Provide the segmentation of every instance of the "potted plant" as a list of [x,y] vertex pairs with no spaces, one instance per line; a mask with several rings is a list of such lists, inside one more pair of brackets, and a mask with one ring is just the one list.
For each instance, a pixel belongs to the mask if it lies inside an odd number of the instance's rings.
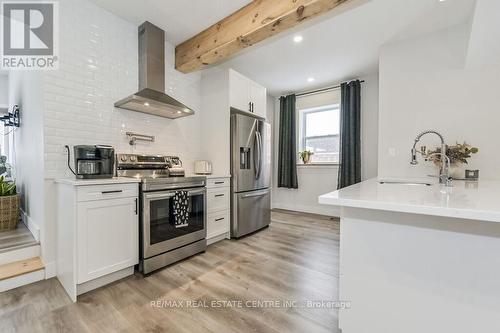
[[[472,157],[472,155],[478,153],[479,149],[468,144],[465,141],[463,144],[457,143],[454,145],[446,146],[446,154],[450,159],[450,174],[453,178],[458,179],[464,178],[465,172],[462,167],[464,164],[468,164],[468,159]],[[427,159],[433,162],[436,166],[441,167],[441,155],[434,155]],[[441,152],[441,148],[435,148],[437,149],[426,152],[427,157],[432,154]]]
[[16,191],[16,184],[13,182],[9,182],[5,180],[4,176],[0,176],[0,231],[4,231],[11,230],[15,229],[19,220],[19,196]]
[[304,150],[304,151],[299,152],[299,155],[302,160],[304,164],[306,164],[310,163],[311,156],[314,154],[312,151],[308,150]]

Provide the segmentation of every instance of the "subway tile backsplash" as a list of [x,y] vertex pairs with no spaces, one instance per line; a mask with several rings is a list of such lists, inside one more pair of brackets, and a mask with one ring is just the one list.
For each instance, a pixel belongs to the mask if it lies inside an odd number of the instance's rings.
[[[117,152],[129,152],[180,155],[188,172],[192,171],[193,161],[200,156],[201,73],[183,74],[174,69],[174,46],[166,42],[166,92],[196,111],[194,116],[173,120],[116,108],[113,105],[116,101],[138,91],[138,81],[137,26],[121,19],[87,1],[77,0],[60,1],[60,27],[64,27],[60,32],[60,63],[59,70],[46,73],[43,87],[44,97],[45,178],[57,178],[71,175],[67,167],[64,145],[87,144],[106,144],[113,145]],[[138,143],[134,148],[129,145],[125,135],[126,131],[130,131],[156,136],[156,143]]]

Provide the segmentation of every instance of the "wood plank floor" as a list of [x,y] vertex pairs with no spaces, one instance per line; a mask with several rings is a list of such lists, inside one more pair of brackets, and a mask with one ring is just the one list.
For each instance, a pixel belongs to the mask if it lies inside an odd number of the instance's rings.
[[0,232],[0,253],[4,252],[9,251],[15,248],[26,247],[38,244],[31,233],[25,225],[21,222],[19,222],[16,229],[8,231],[4,231]]
[[[132,276],[81,296],[76,304],[71,303],[57,280],[53,279],[39,282],[0,294],[0,332],[218,332],[308,332],[337,332],[338,310],[329,308],[299,307],[306,300],[322,300],[329,301],[338,299],[338,258],[339,222],[326,217],[281,211],[273,211],[271,227],[239,240],[226,240],[209,246],[206,252],[183,261],[144,278],[140,276]],[[281,304],[267,303],[267,307],[260,306],[254,307],[254,301],[277,301]],[[162,306],[152,306],[152,301],[163,301]],[[282,307],[284,301],[297,301],[289,303]],[[185,301],[182,305],[173,301]],[[222,301],[232,301],[224,305]]]

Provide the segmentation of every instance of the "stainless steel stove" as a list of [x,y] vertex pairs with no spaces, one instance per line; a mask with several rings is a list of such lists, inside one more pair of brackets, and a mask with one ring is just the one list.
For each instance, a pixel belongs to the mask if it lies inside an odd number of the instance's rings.
[[[202,176],[185,177],[185,173],[179,158],[174,156],[140,155],[132,154],[117,154],[117,176],[141,178],[140,191],[140,259],[139,270],[146,274],[200,252],[206,251],[206,178]],[[179,204],[183,205],[185,223],[179,224]],[[179,203],[177,198],[183,195],[188,199]]]

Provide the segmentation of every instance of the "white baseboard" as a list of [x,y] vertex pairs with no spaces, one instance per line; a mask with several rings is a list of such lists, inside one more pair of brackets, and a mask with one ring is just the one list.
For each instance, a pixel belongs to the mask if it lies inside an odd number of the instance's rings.
[[[44,260],[45,272],[45,279],[49,279],[53,277],[56,277],[57,274],[56,263],[55,261],[49,262],[45,262]],[[43,257],[42,260],[43,262]]]
[[36,241],[39,242],[40,240],[40,230],[38,226],[25,212],[21,210],[21,215],[23,223],[25,224],[28,229],[32,234]]
[[134,274],[134,266],[132,266],[104,276],[95,279],[82,284],[77,285],[77,295],[80,295],[108,284]]
[[222,240],[226,239],[230,239],[230,233],[228,232],[221,234],[214,237],[209,238],[209,240],[207,237],[207,246]]
[[39,245],[31,245],[33,246],[24,247],[14,250],[10,250],[6,252],[0,253],[0,265],[1,265],[31,258],[40,256],[41,250]]
[[308,213],[316,214],[335,217],[340,217],[340,207],[331,206],[323,205],[319,206],[309,205],[291,204],[285,203],[278,203],[274,202],[272,206],[274,210],[275,209],[281,209],[294,211]]
[[44,268],[37,271],[10,278],[5,280],[0,281],[0,292],[2,292],[16,288],[39,281],[44,280],[45,276]]

